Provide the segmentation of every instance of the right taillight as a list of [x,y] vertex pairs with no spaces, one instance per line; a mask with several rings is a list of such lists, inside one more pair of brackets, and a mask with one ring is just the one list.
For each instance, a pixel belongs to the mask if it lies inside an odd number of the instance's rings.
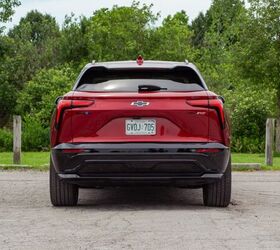
[[203,99],[187,100],[187,103],[192,106],[206,108],[204,107],[208,107],[210,109],[215,109],[218,114],[218,116],[220,120],[222,128],[226,127],[225,126],[225,118],[223,106],[223,101],[221,100],[217,97],[216,97],[212,99]]
[[209,108],[212,108],[216,110],[217,111],[221,121],[222,127],[223,129],[225,126],[225,117],[223,104],[222,100],[218,99],[210,99],[209,102]]

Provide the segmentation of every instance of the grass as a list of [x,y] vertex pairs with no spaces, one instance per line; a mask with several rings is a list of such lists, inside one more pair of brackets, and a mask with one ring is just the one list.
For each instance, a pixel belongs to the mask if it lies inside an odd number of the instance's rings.
[[[48,169],[48,166],[50,154],[49,152],[23,152],[22,155],[22,159],[21,164],[23,165],[27,165],[31,166],[32,169],[44,170]],[[11,152],[1,152],[0,155],[0,164],[12,165],[13,163],[13,156]],[[2,167],[2,169],[5,168],[10,168],[8,169],[14,168],[18,168],[16,167]]]
[[[274,165],[273,167],[265,166],[264,162],[265,158],[264,154],[253,154],[237,153],[233,153],[232,156],[232,162],[235,163],[258,163],[262,164],[262,170],[280,170],[280,154],[276,154],[273,161]],[[46,170],[48,169],[49,157],[49,152],[23,152],[22,155],[22,163],[23,165],[27,165],[31,166],[29,168],[40,170]],[[10,152],[3,152],[1,153],[0,154],[0,164],[3,164],[12,165],[12,153]],[[2,167],[2,169],[9,169],[13,168],[15,169],[18,167]]]
[[269,166],[267,166],[264,164],[265,160],[265,155],[263,154],[255,154],[237,153],[232,153],[232,162],[235,163],[260,163],[261,165],[261,169],[264,170],[280,170],[280,154],[275,154],[273,160],[273,167]]

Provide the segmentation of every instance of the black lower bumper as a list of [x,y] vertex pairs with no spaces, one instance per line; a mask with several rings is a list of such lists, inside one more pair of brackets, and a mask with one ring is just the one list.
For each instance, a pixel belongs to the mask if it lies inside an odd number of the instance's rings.
[[96,144],[61,144],[52,149],[52,158],[53,164],[60,178],[68,182],[74,183],[83,186],[124,185],[150,184],[152,185],[157,184],[187,186],[200,186],[207,183],[213,182],[221,178],[228,164],[230,153],[229,148],[219,143],[116,143],[112,144],[104,143],[98,143]]

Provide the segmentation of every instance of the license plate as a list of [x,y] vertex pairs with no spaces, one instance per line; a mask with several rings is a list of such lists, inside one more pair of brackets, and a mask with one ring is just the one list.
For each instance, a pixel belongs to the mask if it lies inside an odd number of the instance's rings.
[[140,119],[142,120],[126,120],[125,125],[126,136],[127,135],[155,135],[156,133],[156,120],[144,120]]

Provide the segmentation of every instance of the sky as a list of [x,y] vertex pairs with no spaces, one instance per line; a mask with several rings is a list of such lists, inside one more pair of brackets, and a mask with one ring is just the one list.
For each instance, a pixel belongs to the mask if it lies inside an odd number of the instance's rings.
[[[105,7],[110,9],[113,5],[126,6],[130,6],[133,0],[21,0],[21,6],[16,8],[15,13],[12,19],[12,22],[6,24],[6,28],[10,28],[19,23],[21,17],[25,16],[28,11],[36,9],[41,12],[50,14],[56,18],[57,22],[61,25],[63,22],[65,15],[69,15],[73,12],[77,16],[83,15],[85,16],[89,16],[96,10]],[[155,12],[160,12],[162,17],[163,18],[170,14],[173,14],[184,9],[192,21],[200,11],[204,12],[210,7],[212,0],[139,0],[140,3],[152,4],[154,5],[153,10]]]

